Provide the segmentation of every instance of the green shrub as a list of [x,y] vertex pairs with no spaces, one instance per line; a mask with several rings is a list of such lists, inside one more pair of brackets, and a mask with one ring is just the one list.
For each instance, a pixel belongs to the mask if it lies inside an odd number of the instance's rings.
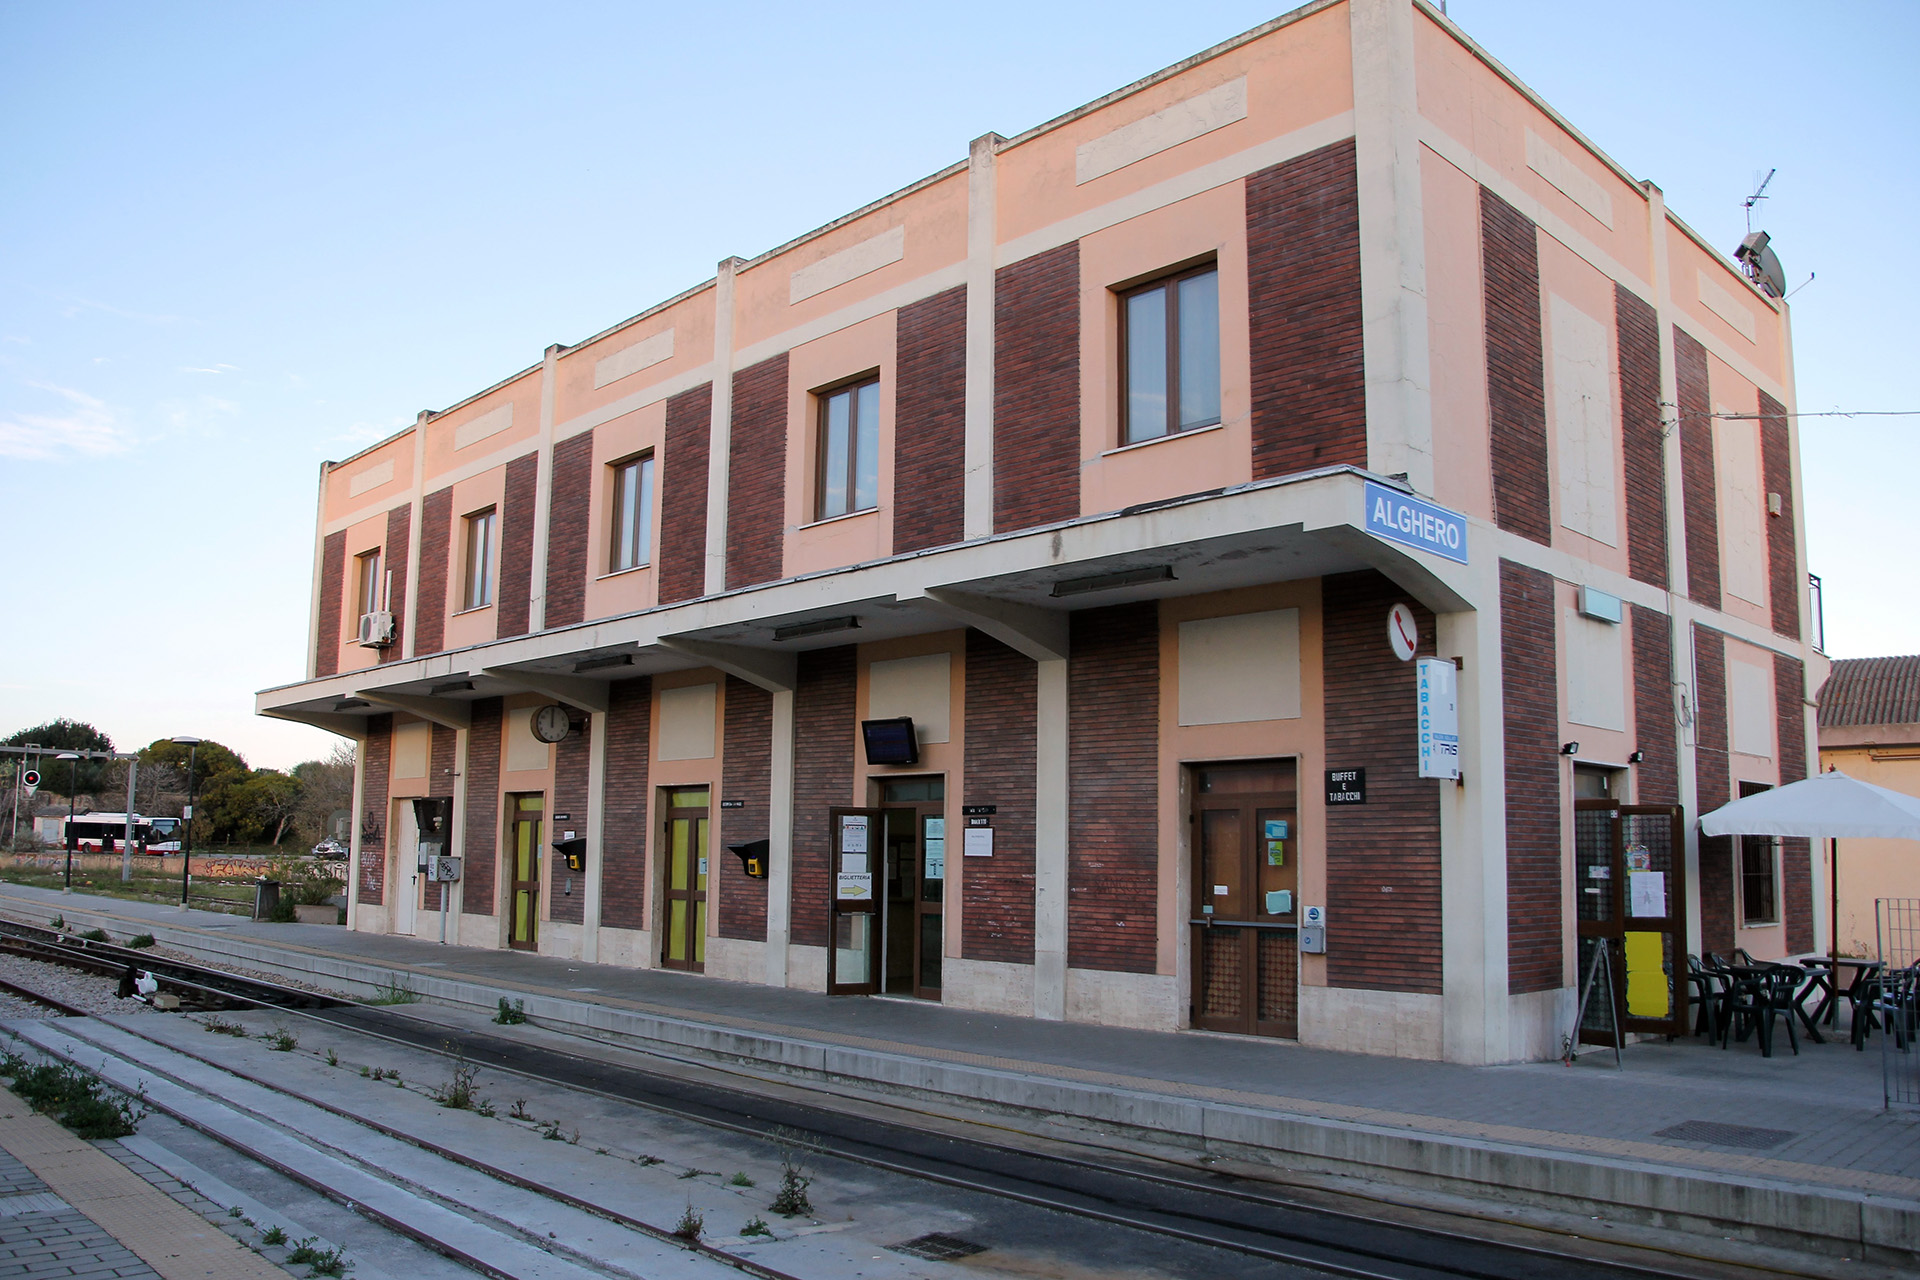
[[281,901],[304,905],[323,905],[345,889],[344,881],[328,872],[323,864],[315,859],[302,857],[282,859],[270,863],[265,873],[267,878],[281,882]]
[[13,1078],[12,1091],[37,1112],[50,1115],[84,1139],[111,1139],[131,1135],[148,1112],[143,1090],[130,1097],[109,1085],[93,1073],[66,1063],[29,1063],[18,1055],[9,1054],[0,1069]]
[[520,1024],[526,1021],[524,1000],[518,999],[510,1001],[502,995],[498,1000],[498,1010],[492,1021],[497,1024],[506,1025]]
[[150,948],[156,945],[156,939],[150,933],[142,933],[130,938],[126,944],[127,948],[138,949]]
[[86,940],[108,943],[112,941],[111,936],[103,929],[97,927],[81,932],[79,936]]

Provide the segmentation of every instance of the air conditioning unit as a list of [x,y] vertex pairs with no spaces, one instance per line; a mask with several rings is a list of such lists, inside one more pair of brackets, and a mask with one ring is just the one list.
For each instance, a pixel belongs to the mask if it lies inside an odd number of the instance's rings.
[[395,630],[394,616],[391,612],[379,611],[361,615],[359,623],[358,642],[362,647],[383,648],[392,643]]

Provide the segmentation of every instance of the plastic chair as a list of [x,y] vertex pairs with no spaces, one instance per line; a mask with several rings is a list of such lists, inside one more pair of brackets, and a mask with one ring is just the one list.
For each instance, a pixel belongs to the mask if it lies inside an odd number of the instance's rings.
[[1710,1042],[1720,1039],[1720,1031],[1724,1018],[1724,1006],[1731,987],[1731,977],[1723,968],[1706,966],[1697,956],[1689,954],[1687,958],[1688,980],[1693,992],[1697,1011],[1694,1030],[1695,1035],[1706,1035]]
[[1738,1035],[1743,1041],[1747,1032],[1756,1032],[1763,1057],[1772,1057],[1774,1023],[1783,1013],[1790,1045],[1796,1057],[1799,1053],[1791,1000],[1801,975],[1782,966],[1766,966],[1762,972],[1735,980],[1727,1008],[1728,1016],[1722,1030],[1722,1049],[1726,1048],[1738,1024],[1744,1019],[1745,1027]]

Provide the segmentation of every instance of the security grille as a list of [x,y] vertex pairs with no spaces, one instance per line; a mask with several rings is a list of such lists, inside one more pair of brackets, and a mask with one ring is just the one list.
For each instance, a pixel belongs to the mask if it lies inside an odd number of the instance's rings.
[[[1876,899],[1877,956],[1883,963],[1873,1014],[1879,1023],[1883,1068],[1884,1103],[1888,1107],[1920,1107],[1920,1046],[1915,1045],[1916,1032],[1920,1030],[1920,898]],[[1855,1016],[1867,1016],[1865,1009]]]

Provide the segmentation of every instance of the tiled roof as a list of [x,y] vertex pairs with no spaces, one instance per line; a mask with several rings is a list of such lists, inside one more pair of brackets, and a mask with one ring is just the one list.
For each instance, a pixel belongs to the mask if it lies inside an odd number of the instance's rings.
[[1818,695],[1818,723],[1821,728],[1866,725],[1920,723],[1920,655],[1834,660],[1830,676]]

